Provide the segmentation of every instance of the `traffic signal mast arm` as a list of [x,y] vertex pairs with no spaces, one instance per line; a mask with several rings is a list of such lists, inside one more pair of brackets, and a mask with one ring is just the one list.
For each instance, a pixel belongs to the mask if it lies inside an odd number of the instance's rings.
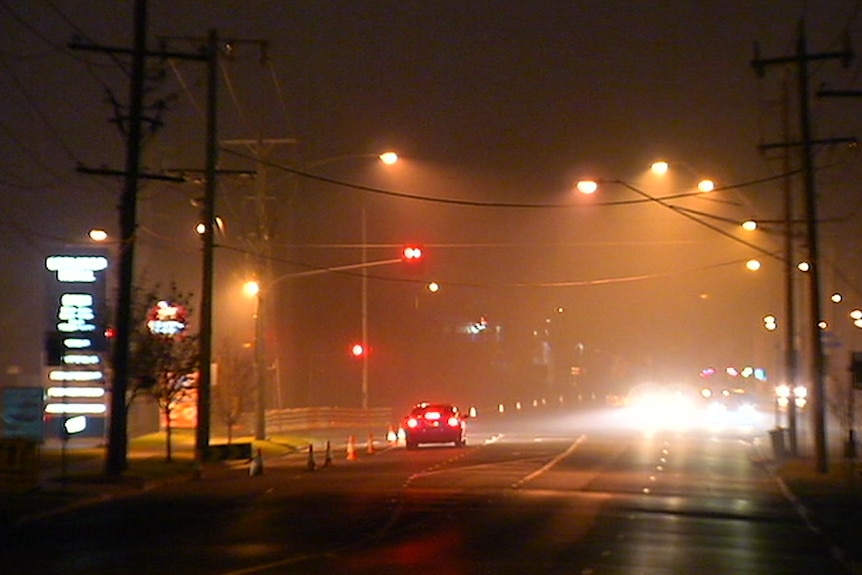
[[399,257],[395,259],[378,260],[374,261],[352,264],[309,270],[301,272],[291,273],[280,276],[272,281],[274,283],[283,279],[312,276],[332,272],[352,270],[391,264],[398,263],[402,261]]

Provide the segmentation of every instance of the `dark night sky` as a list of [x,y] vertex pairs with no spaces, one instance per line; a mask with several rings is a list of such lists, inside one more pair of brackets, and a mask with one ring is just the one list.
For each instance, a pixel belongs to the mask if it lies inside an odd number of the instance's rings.
[[[781,67],[759,80],[750,65],[756,40],[765,58],[792,54],[799,21],[804,18],[811,52],[840,51],[845,28],[856,46],[862,45],[859,0],[549,1],[257,1],[151,0],[150,47],[166,36],[175,50],[194,51],[210,28],[237,43],[221,74],[219,119],[221,139],[296,138],[299,144],[273,149],[273,165],[308,165],[311,173],[411,196],[400,198],[297,178],[275,167],[268,172],[276,275],[310,266],[339,265],[358,261],[360,199],[365,202],[370,258],[389,259],[404,240],[423,241],[430,252],[424,272],[442,284],[439,315],[466,318],[485,314],[507,324],[538,324],[558,306],[565,306],[577,338],[608,349],[642,348],[660,363],[693,354],[703,362],[776,361],[778,338],[761,330],[760,317],[782,309],[780,262],[661,206],[645,203],[619,204],[640,197],[615,185],[588,199],[572,195],[573,183],[583,176],[624,180],[658,196],[690,190],[697,174],[707,174],[725,187],[782,173],[781,162],[758,153],[758,144],[781,141]],[[122,168],[125,146],[106,95],[127,102],[127,78],[110,56],[67,47],[72,38],[116,48],[132,45],[132,1],[0,0],[0,86],[4,103],[0,112],[0,245],[9,310],[1,323],[0,366],[38,374],[41,326],[34,324],[44,278],[41,261],[59,246],[80,243],[91,226],[116,231],[120,181],[75,172],[76,164]],[[836,221],[823,226],[824,291],[842,290],[852,305],[862,305],[859,277],[860,162],[856,151],[824,146],[816,149],[821,216]],[[199,247],[192,231],[199,186],[149,183],[141,190],[139,266],[148,279],[173,280],[199,292]],[[204,166],[204,66],[174,61],[147,100],[170,97],[161,128],[147,141],[144,164],[151,170]],[[304,341],[298,354],[332,353],[358,329],[358,279],[354,276],[328,276],[290,285],[301,331],[278,337]],[[773,181],[673,202],[705,214],[699,218],[741,239],[742,232],[721,219],[781,218],[781,183]],[[219,279],[226,295],[245,274],[242,235],[253,228],[252,184],[233,178],[220,183],[219,209],[228,223],[230,249],[219,252]],[[398,269],[373,269],[371,312],[381,342],[399,321],[386,314],[409,310],[422,287]],[[816,99],[812,108],[817,138],[862,136],[862,100]],[[811,87],[862,90],[858,60],[846,68],[833,61],[811,64]],[[660,184],[644,176],[649,163],[660,156],[679,166],[673,184]],[[388,171],[355,156],[394,148],[404,160]],[[779,238],[762,233],[743,237],[767,251],[780,250]],[[741,270],[741,262],[759,255],[767,264],[757,277]],[[249,159],[225,151],[221,166],[251,169]],[[216,304],[226,317],[237,304],[224,294]],[[269,59],[261,65],[259,48],[248,40],[267,40]],[[465,207],[450,199],[491,204]],[[794,108],[790,139],[798,138]],[[505,207],[512,203],[557,207]]]

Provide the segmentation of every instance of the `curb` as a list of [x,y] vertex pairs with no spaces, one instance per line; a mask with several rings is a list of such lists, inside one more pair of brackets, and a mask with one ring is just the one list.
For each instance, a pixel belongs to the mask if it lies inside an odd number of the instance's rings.
[[772,456],[765,455],[760,441],[754,440],[751,447],[756,453],[756,457],[751,458],[754,463],[761,465],[778,486],[783,495],[788,501],[809,530],[817,536],[822,538],[827,545],[833,557],[846,568],[851,575],[862,575],[862,562],[854,560],[850,557],[847,551],[831,537],[818,525],[815,515],[791,489],[777,471],[778,463]]

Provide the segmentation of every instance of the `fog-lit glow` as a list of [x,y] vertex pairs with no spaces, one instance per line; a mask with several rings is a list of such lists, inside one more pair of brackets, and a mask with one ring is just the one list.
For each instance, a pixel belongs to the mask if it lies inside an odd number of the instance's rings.
[[88,234],[91,240],[98,242],[102,242],[107,240],[108,236],[107,231],[100,229],[91,229]]
[[758,223],[754,220],[745,220],[741,225],[742,228],[747,231],[755,231],[758,227]]
[[668,162],[664,161],[657,161],[651,164],[650,169],[654,174],[661,175],[666,174],[669,170],[669,166]]
[[840,293],[836,292],[831,295],[831,301],[834,303],[839,303],[843,301],[843,297]]
[[379,155],[379,159],[386,165],[391,165],[397,163],[399,159],[397,153],[390,151],[383,153]]
[[708,179],[704,179],[699,181],[697,186],[699,191],[705,193],[712,192],[715,188],[715,184],[713,180]]
[[803,272],[807,272],[810,271],[810,264],[807,262],[802,261],[804,262],[799,262],[797,265],[797,269],[798,269]]
[[748,270],[753,271],[757,271],[761,269],[762,265],[760,261],[756,259],[751,259],[746,262],[745,266]]
[[[214,217],[214,231],[217,230],[224,234],[225,231],[225,226],[224,222],[222,218],[218,216]],[[202,235],[206,232],[206,226],[204,222],[200,222],[195,226],[195,230],[197,234]]]
[[248,280],[243,285],[243,290],[244,294],[251,297],[260,294],[260,286],[258,282],[253,280]]
[[583,180],[577,182],[576,187],[579,192],[586,195],[590,195],[594,193],[598,190],[598,183],[594,181],[590,180]]

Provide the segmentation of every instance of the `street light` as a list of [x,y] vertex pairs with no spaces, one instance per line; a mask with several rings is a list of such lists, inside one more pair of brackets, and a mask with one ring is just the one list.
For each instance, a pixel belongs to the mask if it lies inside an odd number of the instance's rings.
[[761,270],[762,264],[759,260],[755,259],[749,259],[745,264],[746,269],[750,271],[756,271]]
[[247,296],[255,298],[255,306],[253,314],[254,327],[253,346],[253,368],[255,380],[256,399],[255,418],[255,431],[254,436],[255,440],[264,440],[266,436],[265,411],[265,382],[263,366],[263,353],[262,322],[260,316],[262,305],[261,287],[258,281],[251,280],[244,282],[243,291]]
[[[368,405],[369,375],[368,352],[368,299],[367,252],[367,223],[365,205],[363,201],[361,212],[361,241],[362,263],[360,267],[362,271],[361,280],[361,344],[363,351],[362,355],[361,398],[362,409],[367,411]],[[397,153],[389,150],[379,154],[362,153],[341,155],[305,163],[304,169],[314,168],[346,160],[364,158],[376,158],[385,165],[390,166],[396,164],[400,159]]]
[[[652,163],[649,170],[654,174],[662,176],[668,173],[671,168],[670,164],[664,160],[660,160]],[[697,188],[700,192],[705,193],[711,192],[715,189],[715,185],[714,181],[708,178],[701,178],[697,184]],[[694,170],[686,164],[677,162],[677,163],[688,167],[690,171],[694,172]]]

